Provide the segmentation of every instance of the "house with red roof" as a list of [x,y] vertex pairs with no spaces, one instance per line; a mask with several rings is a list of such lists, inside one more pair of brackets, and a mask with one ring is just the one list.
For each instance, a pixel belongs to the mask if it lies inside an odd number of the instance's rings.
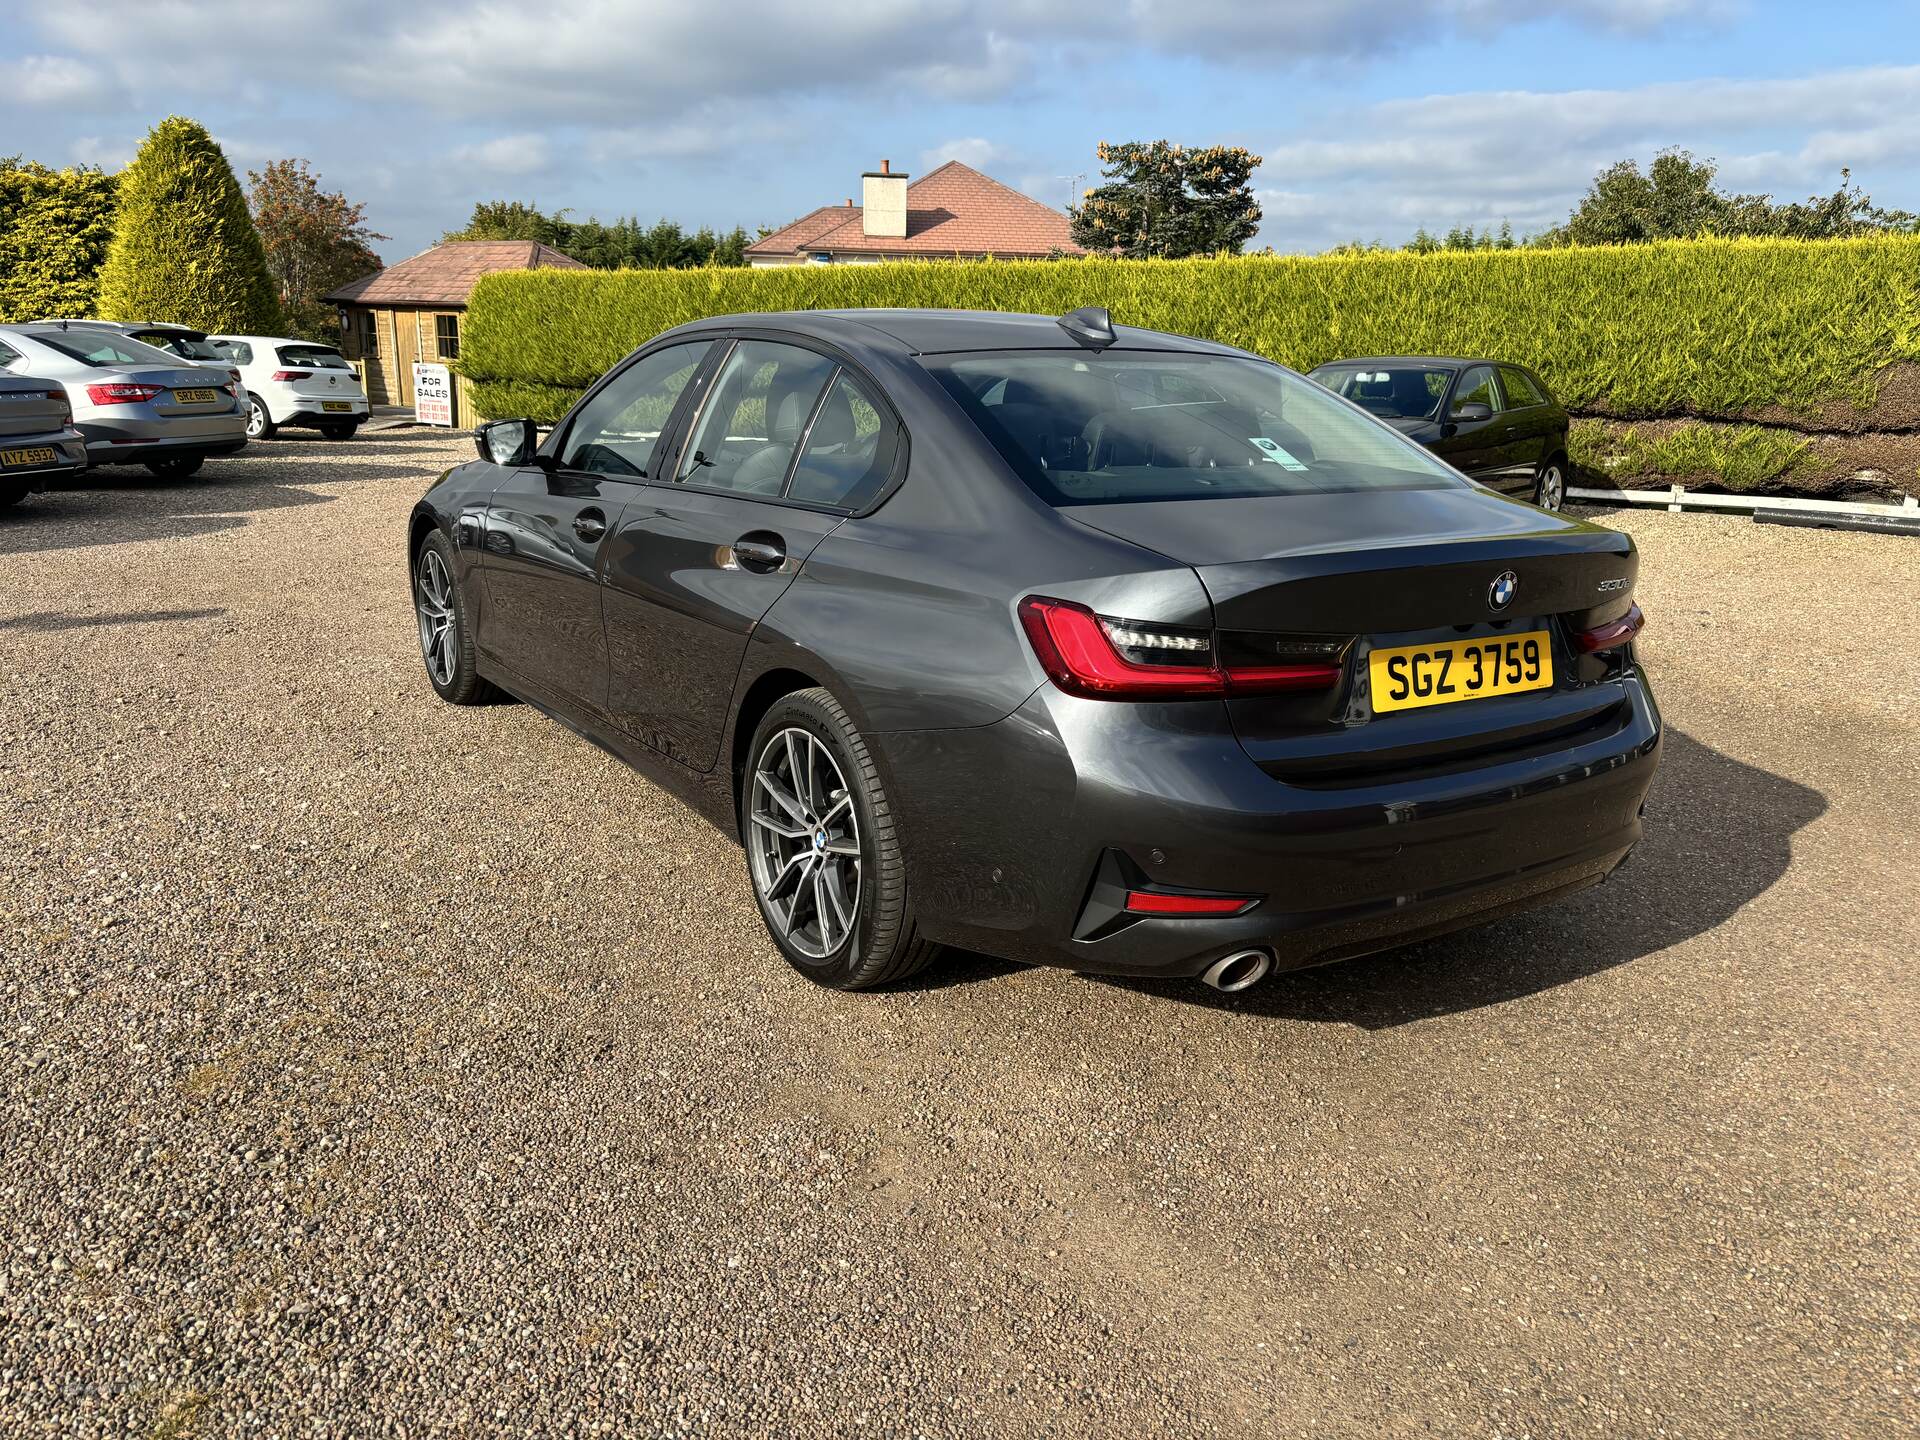
[[861,201],[821,207],[748,246],[745,253],[750,265],[760,267],[815,263],[861,263],[905,259],[1042,259],[1086,254],[1071,238],[1067,216],[960,162],[949,161],[918,180],[894,171],[885,159],[878,170],[862,175]]

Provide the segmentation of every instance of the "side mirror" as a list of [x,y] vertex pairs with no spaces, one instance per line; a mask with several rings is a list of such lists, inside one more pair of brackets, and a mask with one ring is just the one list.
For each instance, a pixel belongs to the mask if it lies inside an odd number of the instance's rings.
[[1456,404],[1453,410],[1453,417],[1456,421],[1465,422],[1485,421],[1492,419],[1494,412],[1490,406],[1481,402],[1470,401]]
[[531,419],[514,419],[489,422],[475,430],[476,448],[481,459],[503,466],[522,466],[531,463],[538,444],[537,426]]

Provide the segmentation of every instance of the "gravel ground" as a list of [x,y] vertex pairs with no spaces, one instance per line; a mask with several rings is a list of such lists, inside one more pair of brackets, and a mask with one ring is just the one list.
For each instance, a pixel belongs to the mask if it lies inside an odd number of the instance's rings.
[[791,975],[761,934],[737,848],[629,771],[524,706],[458,711],[437,703],[419,670],[400,548],[408,505],[465,441],[409,430],[342,443],[272,442],[181,485],[99,480],[0,516],[0,1137],[0,1431],[38,1435],[1500,1435],[1891,1435],[1918,1427],[1915,815],[1920,803],[1920,543],[1691,516],[1615,514],[1641,541],[1649,646],[1671,732],[1646,844],[1613,884],[1552,909],[1397,953],[1275,980],[1231,1002],[1192,984],[1119,984],[962,956],[902,993],[840,997]]

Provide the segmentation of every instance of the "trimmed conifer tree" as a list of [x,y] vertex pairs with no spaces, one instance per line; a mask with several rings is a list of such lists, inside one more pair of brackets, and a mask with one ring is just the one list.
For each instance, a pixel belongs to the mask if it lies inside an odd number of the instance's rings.
[[211,332],[273,334],[281,330],[280,308],[263,249],[242,190],[219,146],[198,122],[172,116],[155,126],[119,180],[119,203],[113,241],[101,274],[97,314],[106,319],[180,323]]

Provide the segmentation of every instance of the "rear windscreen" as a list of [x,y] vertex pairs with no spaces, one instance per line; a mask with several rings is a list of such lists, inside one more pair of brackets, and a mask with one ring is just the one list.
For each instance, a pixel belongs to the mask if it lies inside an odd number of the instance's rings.
[[1428,419],[1436,415],[1453,377],[1452,369],[1419,365],[1371,366],[1354,367],[1330,366],[1314,370],[1308,378],[1375,415],[1387,419]]
[[1420,447],[1281,367],[1249,358],[1171,353],[1095,354],[1088,351],[1025,351],[923,357],[925,364],[1032,489],[1051,504],[1069,505],[1339,492],[1451,488],[1468,483]]
[[282,364],[328,369],[351,369],[350,365],[338,351],[323,346],[304,346],[288,345],[277,348],[277,354]]

